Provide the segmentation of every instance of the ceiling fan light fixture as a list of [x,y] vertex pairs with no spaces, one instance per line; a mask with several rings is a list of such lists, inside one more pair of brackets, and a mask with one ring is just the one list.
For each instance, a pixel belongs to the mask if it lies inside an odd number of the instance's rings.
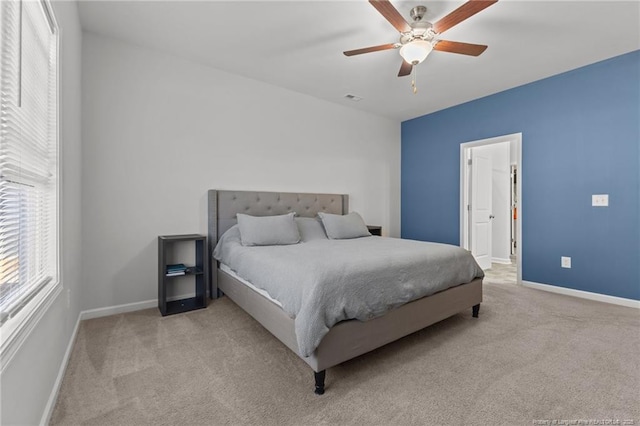
[[433,46],[430,42],[423,40],[414,40],[410,42],[403,45],[400,50],[400,54],[405,61],[410,64],[416,65],[424,61],[429,54],[432,50]]

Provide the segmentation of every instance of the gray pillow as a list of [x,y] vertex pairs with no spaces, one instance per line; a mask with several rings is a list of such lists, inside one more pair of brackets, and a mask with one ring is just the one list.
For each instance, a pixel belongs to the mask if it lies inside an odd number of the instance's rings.
[[348,239],[371,236],[362,217],[356,212],[352,212],[346,215],[337,215],[321,212],[317,214],[321,219],[328,237],[331,239]]
[[317,218],[301,217],[296,217],[295,220],[298,226],[300,234],[301,241],[306,242],[321,239],[328,239],[321,221]]
[[238,225],[234,225],[223,234],[220,238],[217,244],[214,249],[213,254],[214,259],[226,263],[230,257],[232,252],[233,247],[237,245],[241,245],[241,239]]
[[295,213],[293,212],[285,215],[273,216],[252,216],[244,214],[237,214],[238,223],[239,227],[242,245],[247,246],[280,245],[286,245],[300,243],[300,236],[298,228],[294,219]]

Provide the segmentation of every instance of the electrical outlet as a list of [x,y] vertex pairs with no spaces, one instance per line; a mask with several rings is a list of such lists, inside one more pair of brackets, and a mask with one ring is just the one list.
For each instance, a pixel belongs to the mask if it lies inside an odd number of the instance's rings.
[[593,194],[592,197],[592,206],[605,207],[609,205],[609,195],[607,194]]
[[571,268],[571,257],[567,257],[563,256],[561,258],[561,267],[564,268]]

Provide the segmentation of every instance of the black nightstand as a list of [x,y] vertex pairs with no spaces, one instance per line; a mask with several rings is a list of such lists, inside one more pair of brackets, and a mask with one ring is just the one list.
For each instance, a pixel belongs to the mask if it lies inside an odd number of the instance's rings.
[[[206,296],[206,282],[208,275],[208,264],[206,236],[194,234],[186,235],[167,235],[158,237],[158,308],[163,316],[207,307]],[[195,281],[195,297],[186,298],[178,300],[167,301],[167,290],[178,278],[186,276]],[[186,245],[194,244],[195,255],[185,256],[178,253],[189,247],[177,247],[181,245]]]
[[370,233],[375,236],[381,236],[382,227],[380,226],[371,226],[367,225],[367,227]]

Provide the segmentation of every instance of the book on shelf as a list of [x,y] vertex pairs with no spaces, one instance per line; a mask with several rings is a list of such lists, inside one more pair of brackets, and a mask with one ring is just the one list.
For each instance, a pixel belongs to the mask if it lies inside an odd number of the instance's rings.
[[170,264],[166,265],[166,267],[167,271],[178,270],[184,270],[188,268],[183,264],[181,263],[179,264]]
[[188,269],[184,264],[180,263],[181,264],[172,264],[166,265],[166,276],[174,276],[185,275]]

